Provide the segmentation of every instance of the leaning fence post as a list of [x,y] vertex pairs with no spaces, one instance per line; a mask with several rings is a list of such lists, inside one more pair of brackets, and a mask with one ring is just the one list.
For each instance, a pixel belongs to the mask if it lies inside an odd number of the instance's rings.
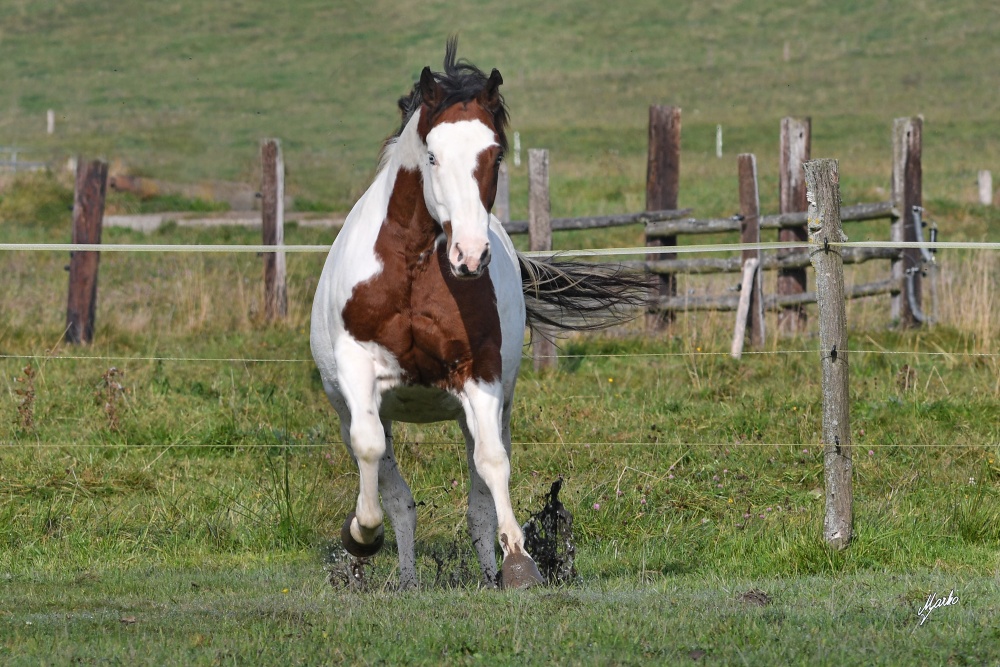
[[[531,251],[552,251],[552,238],[549,184],[549,155],[546,149],[528,149],[529,191],[528,219],[529,227],[529,242]],[[546,333],[538,329],[532,344],[535,371],[545,368],[553,368],[557,366],[556,349],[554,342],[545,337]]]
[[838,162],[831,159],[808,161],[804,166],[809,198],[808,222],[811,262],[815,271],[822,367],[822,382],[824,465],[825,495],[824,538],[828,545],[838,550],[846,548],[852,539],[853,509],[852,464],[849,401],[849,379],[848,346],[844,289],[843,260],[839,248],[827,244],[847,241],[841,225]]
[[[283,224],[284,218],[284,169],[280,143],[278,139],[264,139],[261,144],[262,182],[261,188],[263,245],[284,246]],[[265,317],[268,321],[287,316],[287,296],[285,252],[280,252],[264,253]]]
[[[76,251],[71,253],[69,269],[69,290],[67,308],[67,322],[64,337],[68,343],[92,343],[94,333],[100,252]],[[100,244],[108,173],[108,163],[97,160],[87,162],[77,158],[73,212],[72,244]]]
[[[781,120],[780,133],[779,186],[780,214],[807,211],[806,188],[802,164],[810,159],[811,145],[811,118],[798,118],[786,117]],[[806,292],[807,284],[806,272],[804,268],[778,269],[777,295],[800,294]],[[792,334],[805,331],[807,319],[805,307],[799,306],[785,306],[778,314],[778,329],[780,333]],[[795,226],[779,229],[778,240],[782,242],[804,242],[807,238],[806,226]],[[779,260],[795,253],[797,249],[778,250],[777,255]]]
[[[754,154],[740,154],[737,158],[739,181],[739,189],[741,224],[741,244],[760,244],[760,229],[759,196],[756,159]],[[764,346],[765,336],[765,326],[763,305],[762,274],[760,269],[761,253],[758,248],[743,250],[741,259],[744,265],[751,259],[755,259],[759,262],[752,281],[747,326],[750,331],[750,343],[756,349],[760,349]]]
[[[680,159],[681,108],[672,106],[654,105],[649,107],[648,157],[647,166],[646,211],[678,209]],[[664,297],[676,297],[677,283],[675,274],[661,274],[653,276],[649,299],[652,304],[658,303]],[[662,329],[672,323],[676,314],[672,311],[660,311],[652,306],[647,314],[647,328],[654,330]],[[646,236],[646,247],[677,246],[677,236],[651,238]],[[661,255],[647,255],[647,261],[676,259],[675,252]]]
[[759,262],[757,258],[752,258],[745,261],[743,268],[743,274],[740,288],[741,290],[738,302],[733,342],[731,348],[731,356],[736,359],[741,359],[750,308],[751,297],[755,280],[759,273]]
[[[895,118],[893,129],[892,202],[895,210],[891,230],[891,241],[914,242],[918,240],[915,225],[913,206],[922,206],[922,122],[921,117]],[[892,278],[901,284],[901,291],[892,298],[891,317],[905,328],[918,327],[919,322],[911,307],[911,302],[919,308],[921,304],[921,251],[917,248],[906,248],[892,263]],[[906,280],[907,272],[912,272],[912,280]]]

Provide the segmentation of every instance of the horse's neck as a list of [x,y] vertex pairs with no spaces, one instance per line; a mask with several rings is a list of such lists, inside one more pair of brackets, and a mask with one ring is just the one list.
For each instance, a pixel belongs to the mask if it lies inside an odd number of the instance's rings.
[[437,223],[431,216],[425,203],[421,170],[424,148],[423,143],[416,131],[416,127],[419,116],[419,111],[411,120],[394,144],[384,168],[395,177],[389,179],[391,189],[387,197],[387,208],[382,232],[389,231],[388,238],[392,240],[392,251],[404,253],[411,262],[418,261],[434,244],[441,230]]
[[433,246],[440,230],[428,211],[424,199],[422,178],[419,172],[400,168],[396,175],[394,186],[389,199],[383,233],[389,231],[388,238],[392,240],[393,250],[404,253],[411,262],[416,261]]

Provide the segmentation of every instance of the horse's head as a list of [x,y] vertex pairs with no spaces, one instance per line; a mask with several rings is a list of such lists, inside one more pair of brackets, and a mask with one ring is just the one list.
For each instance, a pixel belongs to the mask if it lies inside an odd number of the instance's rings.
[[447,241],[447,253],[452,273],[459,278],[475,278],[482,275],[490,261],[489,226],[491,213],[496,195],[499,167],[504,155],[506,112],[499,90],[503,78],[495,68],[488,78],[470,65],[464,76],[458,79],[447,77],[437,78],[428,67],[423,70],[418,86],[422,105],[418,130],[426,148],[422,166],[424,197],[428,210],[444,231]]

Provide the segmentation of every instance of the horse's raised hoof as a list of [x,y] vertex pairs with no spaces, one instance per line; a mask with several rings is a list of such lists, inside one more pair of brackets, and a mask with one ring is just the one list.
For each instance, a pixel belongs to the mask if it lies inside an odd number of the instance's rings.
[[[502,562],[500,582],[501,586],[506,589],[524,589],[543,584],[544,580],[532,558],[518,547],[510,551]],[[502,535],[501,540],[506,545],[506,535]]]
[[346,551],[351,555],[358,558],[366,558],[375,555],[382,548],[384,541],[384,531],[380,531],[374,541],[370,544],[365,544],[357,541],[353,536],[351,532],[351,526],[356,517],[355,512],[351,512],[347,517],[342,527],[341,534],[342,543]]

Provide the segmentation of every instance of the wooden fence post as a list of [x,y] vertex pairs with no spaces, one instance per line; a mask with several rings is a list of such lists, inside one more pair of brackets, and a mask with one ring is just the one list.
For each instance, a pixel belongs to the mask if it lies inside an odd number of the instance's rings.
[[497,191],[493,208],[493,213],[501,223],[506,224],[510,222],[510,176],[507,162],[503,161],[500,166],[498,176]]
[[[802,164],[810,159],[811,147],[811,118],[798,118],[786,117],[781,120],[779,170],[780,214],[807,211],[806,188]],[[778,269],[777,295],[801,294],[807,292],[807,278],[805,268],[793,269]],[[806,309],[800,305],[784,307],[778,314],[778,331],[783,334],[794,334],[805,330],[807,323]],[[782,242],[804,242],[808,238],[806,225],[779,229],[778,240]],[[778,250],[779,260],[800,251],[800,249]]]
[[[551,215],[549,185],[549,152],[544,149],[528,149],[529,196],[528,214],[529,232],[530,251],[552,251]],[[547,368],[557,367],[556,348],[554,342],[545,337],[545,332],[538,330],[532,344],[535,371]]]
[[844,288],[843,261],[840,248],[824,246],[825,242],[844,242],[846,238],[841,226],[838,162],[830,159],[805,162],[805,171],[809,201],[808,225],[809,241],[816,247],[810,254],[815,273],[819,320],[822,367],[822,382],[825,500],[824,538],[829,546],[838,550],[846,548],[852,539],[853,505],[848,349]]
[[[263,244],[279,246],[284,245],[283,225],[284,217],[284,169],[280,143],[278,139],[264,139],[261,144],[262,184],[261,188],[262,206],[262,222]],[[269,321],[287,316],[287,296],[285,252],[280,252],[264,253],[265,318]]]
[[[648,159],[647,164],[646,211],[678,209],[680,161],[681,108],[672,106],[654,105],[649,107]],[[677,283],[676,274],[660,274],[653,277],[653,283],[650,289],[650,303],[656,303],[663,297],[676,297]],[[662,330],[675,320],[675,314],[671,311],[662,312],[651,308],[646,317],[647,329]],[[654,238],[646,237],[646,247],[677,246],[677,236]],[[675,253],[660,255],[647,255],[647,261],[676,259]]]
[[[913,206],[922,206],[922,121],[920,117],[895,118],[893,129],[893,145],[892,200],[896,213],[893,218],[891,230],[891,241],[917,241]],[[893,297],[890,316],[905,328],[918,327],[919,323],[911,306],[911,298],[919,310],[921,302],[921,250],[916,248],[907,248],[902,251],[900,259],[892,261],[892,278],[896,281],[902,281],[902,291]],[[908,271],[913,271],[912,280],[904,280]]]
[[738,302],[733,342],[731,348],[731,356],[736,359],[740,359],[742,354],[750,309],[750,304],[753,291],[753,286],[759,273],[759,261],[755,258],[750,258],[744,263],[743,274],[740,289],[740,294]]
[[[100,252],[76,251],[71,254],[69,269],[69,289],[67,309],[67,322],[64,337],[68,343],[92,343],[94,332]],[[72,240],[74,244],[100,244],[108,173],[108,163],[97,160],[86,162],[78,158],[75,182]]]
[[[739,181],[739,189],[741,224],[741,243],[760,243],[760,229],[759,196],[756,159],[754,154],[740,154],[737,158]],[[765,326],[763,304],[762,273],[760,269],[761,253],[759,249],[747,249],[742,251],[741,259],[744,265],[751,259],[757,259],[758,265],[751,287],[752,291],[750,298],[747,325],[750,331],[750,343],[756,349],[760,349],[764,346],[765,334]]]

